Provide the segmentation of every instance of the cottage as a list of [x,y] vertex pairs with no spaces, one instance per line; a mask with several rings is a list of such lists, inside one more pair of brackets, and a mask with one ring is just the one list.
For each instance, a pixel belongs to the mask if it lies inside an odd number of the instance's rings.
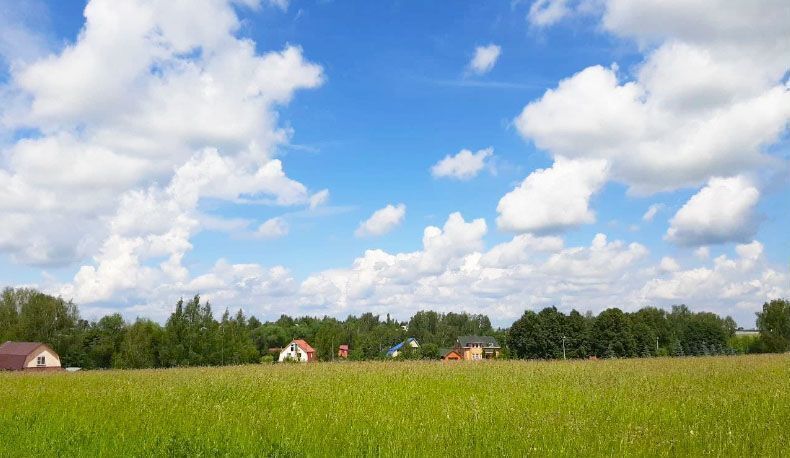
[[48,371],[58,371],[62,370],[61,363],[58,355],[52,348],[45,344],[38,342],[14,342],[8,341],[0,346],[0,370]]
[[279,355],[278,361],[281,362],[288,360],[302,362],[310,362],[316,360],[316,351],[305,341],[301,339],[295,339],[282,350]]
[[460,336],[457,340],[454,349],[462,355],[464,360],[472,360],[493,359],[498,358],[501,348],[498,343],[493,337],[485,336]]
[[404,346],[412,348],[419,348],[419,344],[415,338],[409,338],[404,341],[393,346],[387,352],[387,356],[392,357],[397,357],[401,352]]
[[460,350],[454,349],[441,349],[441,359],[447,361],[463,360],[463,354]]
[[346,344],[342,344],[339,346],[338,353],[338,357],[341,358],[348,358],[349,352],[349,346]]

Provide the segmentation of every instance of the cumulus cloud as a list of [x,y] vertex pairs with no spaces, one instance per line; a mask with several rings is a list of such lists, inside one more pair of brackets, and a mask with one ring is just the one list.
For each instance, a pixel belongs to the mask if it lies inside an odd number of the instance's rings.
[[636,41],[646,49],[644,62],[637,67],[633,80],[621,75],[617,67],[590,66],[563,80],[539,99],[529,103],[514,122],[520,134],[556,157],[609,160],[612,178],[627,184],[632,192],[649,193],[700,185],[715,176],[729,176],[759,168],[770,162],[764,150],[780,138],[790,118],[790,92],[783,81],[790,49],[790,30],[784,24],[786,7],[774,0],[736,3],[707,0],[676,3],[658,1],[636,2],[612,0],[602,2],[602,23],[605,30]]
[[367,220],[361,222],[354,234],[358,237],[377,236],[382,235],[390,231],[400,224],[405,217],[406,206],[401,203],[394,206],[390,203],[385,207],[375,211]]
[[785,297],[790,293],[787,283],[789,279],[787,274],[773,268],[764,258],[762,244],[756,241],[736,246],[737,257],[733,258],[723,255],[715,258],[710,266],[701,266],[685,269],[676,269],[652,279],[647,280],[640,292],[645,300],[665,304],[682,302],[712,309],[720,313],[731,313],[748,324],[752,321],[754,312],[760,310],[762,302],[770,299]]
[[[277,146],[288,141],[292,131],[278,127],[276,107],[288,103],[297,91],[322,85],[323,68],[306,60],[298,46],[260,54],[252,41],[235,36],[240,24],[235,9],[239,2],[222,1],[184,2],[121,0],[92,0],[85,6],[85,25],[76,40],[59,51],[12,68],[1,94],[14,102],[0,107],[0,121],[5,128],[18,133],[18,140],[3,152],[5,160],[0,171],[0,208],[5,218],[0,233],[0,249],[22,263],[45,265],[83,263],[71,282],[52,286],[51,291],[85,304],[116,300],[152,303],[169,294],[183,294],[193,277],[181,261],[192,248],[191,239],[202,228],[239,228],[247,223],[206,214],[199,206],[208,197],[230,204],[243,201],[282,206],[318,204],[328,194],[310,194],[306,186],[288,177],[276,154]],[[282,221],[264,223],[264,233],[283,232]],[[258,1],[243,1],[246,6],[257,7]],[[24,134],[32,130],[42,134],[30,137]]]
[[280,217],[275,217],[266,221],[259,226],[256,232],[256,236],[263,238],[279,238],[287,235],[289,231],[289,227],[286,221]]
[[486,46],[479,46],[475,48],[475,53],[468,65],[469,69],[474,73],[480,75],[487,73],[492,70],[501,54],[501,47],[494,44],[490,44]]
[[568,160],[559,157],[551,168],[535,170],[516,188],[501,198],[497,207],[498,216],[497,221],[498,227],[504,230],[519,232],[540,232],[560,230],[594,222],[595,214],[589,207],[590,198],[601,188],[607,177],[608,164],[603,160]]
[[432,166],[431,171],[432,175],[437,178],[446,177],[461,180],[468,180],[476,176],[486,165],[486,160],[493,155],[493,148],[488,148],[479,150],[475,153],[465,148],[455,155],[448,155]]
[[708,245],[733,241],[740,242],[748,241],[755,233],[758,221],[755,210],[760,194],[757,188],[746,178],[742,176],[727,178],[713,178],[679,210],[671,220],[666,235],[667,240],[683,245]]

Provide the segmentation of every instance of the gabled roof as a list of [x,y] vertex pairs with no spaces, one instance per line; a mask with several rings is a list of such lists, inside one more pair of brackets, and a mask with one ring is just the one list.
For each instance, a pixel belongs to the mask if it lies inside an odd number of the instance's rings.
[[296,343],[301,349],[307,353],[315,352],[315,349],[308,344],[305,340],[300,339],[296,339],[292,341],[292,343]]
[[0,345],[0,370],[19,370],[24,368],[27,358],[39,348],[44,347],[54,354],[55,353],[48,345],[38,342],[13,342],[9,341]]
[[462,347],[467,347],[474,343],[482,343],[484,347],[499,347],[499,345],[495,338],[488,336],[475,336],[459,336],[457,340],[459,345]]
[[454,353],[463,359],[463,355],[456,349],[452,348],[443,348],[441,349],[440,350],[440,354],[442,359],[446,358],[449,354]]
[[345,344],[341,344],[339,347],[340,350],[347,350],[349,349],[349,345]]
[[404,341],[397,344],[392,347],[387,351],[387,355],[390,356],[394,353],[400,350],[405,344],[410,344],[413,340],[416,344],[417,343],[416,339],[412,337],[410,337]]

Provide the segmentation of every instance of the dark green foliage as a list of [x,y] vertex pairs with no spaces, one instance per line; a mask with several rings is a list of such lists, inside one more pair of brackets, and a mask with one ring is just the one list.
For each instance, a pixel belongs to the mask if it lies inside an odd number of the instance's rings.
[[128,327],[119,351],[113,361],[113,366],[117,368],[126,368],[131,369],[140,368],[161,367],[159,355],[164,337],[164,331],[158,323],[145,319],[139,319],[134,323]]
[[63,365],[87,368],[136,368],[244,364],[275,360],[280,349],[294,339],[305,339],[316,349],[319,360],[336,360],[339,344],[349,345],[349,360],[385,359],[388,348],[413,336],[421,344],[419,349],[405,348],[398,359],[439,359],[441,347],[452,347],[460,335],[485,335],[495,337],[502,347],[500,357],[543,359],[584,358],[594,355],[602,358],[645,357],[660,355],[684,356],[785,351],[790,347],[790,302],[778,299],[765,304],[757,319],[762,336],[749,339],[734,338],[735,321],[705,312],[693,313],[685,305],[675,306],[668,312],[651,306],[629,314],[617,309],[606,309],[597,316],[572,311],[567,315],[552,306],[537,312],[527,311],[508,329],[493,329],[488,316],[460,313],[417,312],[407,323],[369,313],[340,320],[330,317],[290,317],[282,314],[276,321],[263,322],[252,316],[248,320],[240,309],[233,316],[227,308],[219,321],[214,318],[210,304],[195,296],[189,301],[179,300],[164,327],[142,318],[129,325],[119,314],[108,315],[94,322],[81,319],[75,304],[31,289],[6,288],[0,296],[0,342],[7,340],[41,341],[49,344],[60,354]]
[[773,300],[764,304],[761,312],[757,312],[757,324],[765,351],[770,352],[782,352],[790,350],[790,301],[786,300]]

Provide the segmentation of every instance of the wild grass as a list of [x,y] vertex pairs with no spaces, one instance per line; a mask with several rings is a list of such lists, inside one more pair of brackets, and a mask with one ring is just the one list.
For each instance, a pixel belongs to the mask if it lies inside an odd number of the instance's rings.
[[247,456],[525,456],[669,455],[674,456],[781,456],[790,453],[790,355],[757,356],[612,360],[607,361],[438,363],[420,362],[386,363],[330,363],[303,365],[263,365],[238,367],[41,374],[0,374],[0,456],[212,456],[216,455]]

